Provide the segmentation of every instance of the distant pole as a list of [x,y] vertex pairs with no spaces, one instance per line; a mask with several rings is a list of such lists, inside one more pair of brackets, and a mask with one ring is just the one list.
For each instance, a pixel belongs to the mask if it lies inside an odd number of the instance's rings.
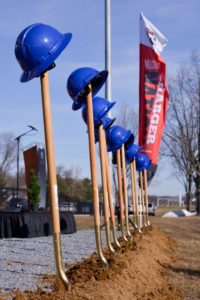
[[19,198],[19,159],[20,145],[20,137],[22,136],[18,136],[15,140],[17,141],[17,201]]
[[16,196],[18,201],[19,197],[19,166],[20,150],[20,140],[21,138],[29,133],[34,130],[36,131],[38,130],[34,127],[30,125],[27,126],[31,128],[27,131],[23,133],[14,139],[17,141],[17,187],[16,185],[17,190],[17,194]]
[[[110,0],[105,0],[105,68],[109,73],[105,86],[105,98],[107,98],[110,102],[111,100],[111,13],[110,4]],[[109,111],[109,113],[108,112],[110,118],[111,115]]]

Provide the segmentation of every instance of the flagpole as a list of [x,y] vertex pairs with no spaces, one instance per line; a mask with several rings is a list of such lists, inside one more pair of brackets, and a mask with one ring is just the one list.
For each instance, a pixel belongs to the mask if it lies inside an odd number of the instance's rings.
[[[111,89],[111,0],[105,0],[105,69],[108,71],[109,75],[105,84],[105,98],[111,101],[112,96]],[[112,154],[110,153],[108,153],[108,161],[110,169],[110,174],[114,173],[113,172],[112,167]],[[116,200],[114,196],[112,200],[113,201],[113,205],[115,208],[116,204]],[[112,176],[111,177],[111,184],[113,190],[113,183]],[[108,115],[108,117],[112,118],[111,117],[111,113],[109,110]],[[112,193],[113,195],[116,193]]]
[[[105,98],[107,98],[110,102],[111,100],[111,13],[110,4],[110,0],[105,0],[105,68],[109,73],[105,86]],[[111,113],[109,111],[108,116],[111,117]]]

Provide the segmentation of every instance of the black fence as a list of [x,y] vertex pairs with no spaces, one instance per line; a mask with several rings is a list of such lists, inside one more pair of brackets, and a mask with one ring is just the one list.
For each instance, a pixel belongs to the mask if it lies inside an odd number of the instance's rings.
[[[52,231],[51,216],[50,212],[18,212],[4,211],[0,211],[0,238],[31,238],[43,236],[47,236],[52,235]],[[60,229],[62,234],[70,234],[76,232],[76,226],[75,219],[73,213],[69,212],[60,212]]]

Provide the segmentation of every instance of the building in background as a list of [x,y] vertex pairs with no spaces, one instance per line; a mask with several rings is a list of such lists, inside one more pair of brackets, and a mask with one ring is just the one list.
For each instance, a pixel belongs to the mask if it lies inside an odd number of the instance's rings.
[[32,144],[31,147],[30,147],[23,152],[25,165],[25,170],[27,189],[29,188],[31,177],[31,171],[34,170],[37,174],[40,187],[40,199],[39,203],[38,208],[42,208],[46,209],[46,154],[44,146],[40,144]]

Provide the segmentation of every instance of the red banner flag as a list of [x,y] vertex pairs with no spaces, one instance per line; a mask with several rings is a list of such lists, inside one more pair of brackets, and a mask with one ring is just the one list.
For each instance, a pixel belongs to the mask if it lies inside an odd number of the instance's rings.
[[155,26],[146,19],[141,12],[140,19],[140,72],[139,95],[139,145],[142,146],[142,152],[148,156],[152,162],[152,166],[156,170],[159,153],[160,144],[165,123],[168,101],[169,96],[165,80],[166,74],[166,66],[160,54],[167,42],[166,38],[162,34]]

